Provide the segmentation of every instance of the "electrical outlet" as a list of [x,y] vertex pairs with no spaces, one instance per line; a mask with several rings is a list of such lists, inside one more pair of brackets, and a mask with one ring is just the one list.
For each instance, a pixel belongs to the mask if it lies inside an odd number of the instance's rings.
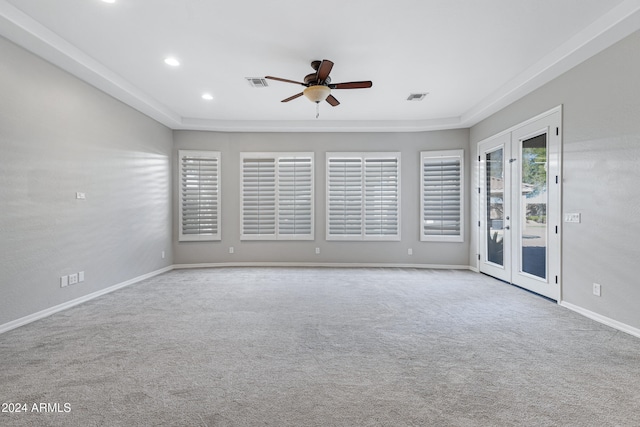
[[86,194],[83,192],[76,192],[76,199],[83,200],[87,199],[86,198]]
[[234,254],[234,247],[229,247],[229,254]]
[[71,274],[68,276],[69,280],[69,285],[72,285],[78,283],[78,274],[76,273],[72,274]]
[[315,254],[320,254],[320,249],[321,248],[317,247],[315,249]]
[[598,296],[598,297],[601,296],[601,285],[597,283],[593,283],[593,295]]
[[165,251],[162,251],[161,254],[162,259],[165,259]]
[[78,273],[78,282],[84,282],[85,278],[85,274],[84,271],[82,271]]
[[65,287],[68,286],[69,283],[68,276],[65,275],[60,277],[60,285],[61,287]]
[[408,255],[413,255],[413,251],[412,248],[408,248],[408,252],[407,250]]

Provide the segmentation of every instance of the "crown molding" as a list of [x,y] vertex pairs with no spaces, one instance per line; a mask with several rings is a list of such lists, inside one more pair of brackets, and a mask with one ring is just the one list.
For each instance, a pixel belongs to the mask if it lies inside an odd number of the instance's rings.
[[175,128],[181,124],[182,118],[176,113],[143,92],[126,80],[29,16],[4,0],[0,0],[0,35],[95,87],[170,128]]
[[227,120],[229,121],[183,118],[181,126],[175,129],[216,131],[223,132],[417,132],[460,128],[460,117],[455,117],[430,120],[378,120],[374,121],[334,120],[308,120],[286,121],[274,120],[257,121]]
[[351,121],[324,121],[320,120],[290,121],[231,121],[202,119],[183,117],[151,97],[111,70],[4,0],[0,0],[0,34],[6,38],[170,128],[176,130],[202,130],[226,132],[416,132],[470,127],[526,95],[634,32],[640,29],[640,0],[626,0],[614,8],[525,71],[460,116],[425,120]]
[[569,70],[635,32],[640,30],[640,0],[626,0],[564,43],[526,70],[462,115],[460,125],[464,127],[470,127],[495,113],[554,79]]

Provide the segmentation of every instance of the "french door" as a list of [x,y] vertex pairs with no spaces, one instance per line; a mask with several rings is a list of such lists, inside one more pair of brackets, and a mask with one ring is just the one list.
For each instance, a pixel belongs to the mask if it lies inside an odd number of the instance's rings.
[[557,108],[548,114],[530,121],[479,144],[480,220],[480,271],[555,300],[560,298],[560,173],[560,112]]

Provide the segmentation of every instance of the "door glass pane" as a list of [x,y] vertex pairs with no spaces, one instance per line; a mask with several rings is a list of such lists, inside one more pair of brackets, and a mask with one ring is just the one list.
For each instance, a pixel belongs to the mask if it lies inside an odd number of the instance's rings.
[[546,277],[547,239],[547,206],[548,202],[547,187],[547,141],[546,134],[522,141],[521,199],[520,203],[521,227],[520,233],[521,239],[521,271],[545,279]]
[[504,215],[504,161],[503,148],[502,148],[486,154],[486,220],[487,246],[486,251],[487,257],[487,261],[502,266],[504,265]]

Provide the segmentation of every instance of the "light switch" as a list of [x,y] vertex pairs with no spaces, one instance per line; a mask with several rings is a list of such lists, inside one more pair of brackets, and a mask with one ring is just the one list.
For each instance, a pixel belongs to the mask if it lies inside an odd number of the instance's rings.
[[580,223],[581,221],[581,214],[579,213],[565,213],[564,216],[564,222],[569,223]]

